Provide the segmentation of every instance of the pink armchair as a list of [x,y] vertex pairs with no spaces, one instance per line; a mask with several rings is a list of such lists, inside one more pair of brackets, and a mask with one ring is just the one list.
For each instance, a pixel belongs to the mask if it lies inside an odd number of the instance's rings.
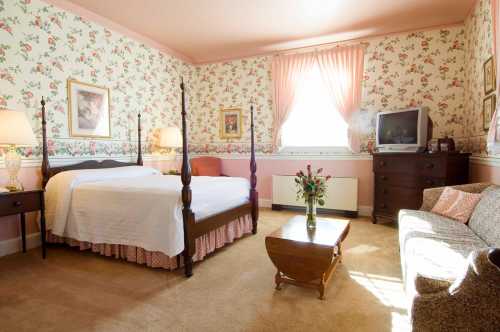
[[200,157],[196,158],[192,158],[191,160],[192,176],[224,176],[221,171],[222,167],[221,163],[221,159],[214,157]]

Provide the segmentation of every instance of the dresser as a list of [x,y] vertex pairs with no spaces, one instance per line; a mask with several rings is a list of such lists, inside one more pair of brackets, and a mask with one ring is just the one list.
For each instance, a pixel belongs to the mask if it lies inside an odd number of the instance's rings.
[[373,223],[377,223],[378,219],[385,219],[393,221],[397,220],[397,216],[400,209],[419,209],[422,203],[423,190],[427,188],[468,183],[469,165],[469,154],[457,153],[446,153],[374,153],[373,158],[374,186]]

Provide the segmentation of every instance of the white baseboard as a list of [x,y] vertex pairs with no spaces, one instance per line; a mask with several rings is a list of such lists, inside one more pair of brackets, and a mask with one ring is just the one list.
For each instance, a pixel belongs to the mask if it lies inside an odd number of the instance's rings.
[[[16,253],[22,251],[22,241],[21,237],[0,241],[0,257]],[[34,233],[26,236],[26,245],[27,249],[35,248],[41,246],[41,241],[39,233]]]
[[[371,206],[367,206],[362,205],[358,206],[358,215],[360,216],[367,217],[371,217],[372,215],[373,207]],[[270,199],[259,199],[259,207],[267,208],[271,208],[272,204],[272,200]]]
[[366,217],[370,217],[372,216],[373,208],[372,206],[367,206],[362,205],[358,206],[358,215],[361,216]]

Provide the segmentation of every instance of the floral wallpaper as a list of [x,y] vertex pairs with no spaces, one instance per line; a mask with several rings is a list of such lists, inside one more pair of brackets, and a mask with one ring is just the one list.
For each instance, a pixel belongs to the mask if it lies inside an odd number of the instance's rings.
[[486,60],[492,56],[493,52],[493,32],[491,6],[490,0],[478,0],[472,12],[467,18],[465,22],[465,39],[466,61],[465,68],[466,72],[465,95],[465,122],[466,134],[468,138],[466,150],[476,153],[483,153],[486,149],[486,137],[487,133],[483,128],[483,101],[485,97],[484,90],[483,65]]
[[[358,119],[363,130],[362,150],[366,151],[368,143],[374,139],[375,115],[378,111],[398,109],[418,105],[429,106],[430,115],[434,122],[434,137],[442,137],[446,135],[457,138],[460,144],[465,138],[463,123],[464,99],[464,30],[462,26],[444,29],[387,36],[369,40],[365,58],[365,75],[363,83],[363,91],[362,110]],[[256,136],[259,143],[258,152],[271,153],[272,109],[272,90],[270,69],[272,59],[269,55],[206,65],[197,66],[198,84],[196,91],[197,108],[195,141],[197,152],[236,152],[245,151],[249,149],[248,114],[250,99],[256,106]],[[245,135],[239,140],[221,140],[218,133],[219,109],[234,106],[242,107],[245,112]]]
[[[187,84],[189,104],[193,103],[192,93],[194,89],[195,73],[192,66],[129,38],[38,0],[0,0],[0,108],[6,108],[26,110],[36,135],[41,139],[41,121],[40,100],[43,95],[47,102],[47,119],[50,155],[59,157],[82,156],[106,156],[135,155],[137,147],[137,113],[141,112],[146,153],[150,152],[154,129],[170,125],[180,125],[180,76],[183,75]],[[112,140],[93,140],[69,137],[68,126],[67,82],[69,78],[110,88],[110,101]],[[41,143],[37,148],[23,149],[25,156],[39,156]]]
[[[262,56],[202,65],[192,65],[70,13],[38,0],[0,0],[0,108],[23,109],[28,113],[37,136],[41,138],[40,99],[43,95],[47,100],[49,147],[51,155],[60,157],[83,156],[119,156],[136,154],[136,114],[141,111],[146,154],[151,152],[155,136],[155,129],[172,125],[180,127],[180,98],[179,79],[183,76],[187,86],[189,134],[192,152],[207,153],[244,153],[250,149],[249,119],[250,104],[254,104],[257,152],[271,153],[272,107],[271,56]],[[374,140],[375,115],[378,111],[398,109],[418,105],[428,106],[434,125],[434,137],[452,136],[462,149],[483,151],[485,133],[482,128],[482,101],[484,97],[482,74],[482,64],[492,53],[492,34],[490,0],[479,0],[464,25],[426,31],[405,33],[374,38],[367,40],[362,107],[358,120],[362,129],[362,150],[366,152],[368,144]],[[110,88],[112,140],[91,140],[70,137],[68,131],[67,82],[69,78]],[[242,107],[244,126],[242,139],[220,139],[219,134],[219,109]],[[22,150],[26,157],[39,157],[41,146]]]
[[465,140],[464,123],[464,102],[463,98],[464,84],[464,30],[462,26],[443,29],[409,33],[382,37],[370,40],[365,57],[365,74],[363,85],[362,113],[366,111],[362,128],[365,128],[363,143],[375,139],[375,112],[406,108],[420,105],[428,107],[430,117],[433,122],[433,138],[448,136],[453,138],[461,145]]
[[[204,153],[237,153],[248,152],[250,147],[250,104],[254,104],[255,137],[257,144],[256,151],[268,153],[272,151],[272,128],[273,120],[272,105],[271,56],[263,56],[205,65],[196,66],[197,83],[196,90],[196,113],[194,123],[196,129],[193,133],[193,143],[192,151]],[[242,109],[243,117],[243,134],[241,139],[232,139],[224,140],[219,137],[220,108],[238,107]]]

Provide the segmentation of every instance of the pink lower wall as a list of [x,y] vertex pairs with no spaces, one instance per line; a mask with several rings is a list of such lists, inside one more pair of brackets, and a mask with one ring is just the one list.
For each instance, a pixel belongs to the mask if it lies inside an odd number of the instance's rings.
[[[272,199],[272,175],[293,175],[300,169],[304,170],[309,162],[313,168],[324,168],[324,173],[339,177],[357,177],[359,181],[358,194],[358,205],[365,206],[372,206],[373,196],[373,185],[372,160],[314,160],[310,161],[304,160],[288,160],[266,159],[258,159],[257,164],[258,190],[260,199]],[[230,176],[234,176],[249,177],[249,161],[242,159],[224,159],[222,163],[223,173]]]
[[500,184],[500,167],[486,165],[474,163],[472,163],[470,169],[470,182],[489,182],[497,184]]

